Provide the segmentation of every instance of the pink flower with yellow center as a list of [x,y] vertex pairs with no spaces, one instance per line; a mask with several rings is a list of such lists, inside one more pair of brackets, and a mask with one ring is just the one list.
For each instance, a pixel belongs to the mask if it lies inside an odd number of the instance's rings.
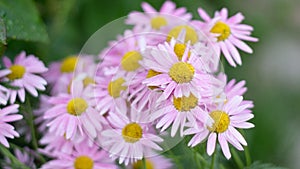
[[49,131],[54,133],[59,136],[65,135],[67,139],[72,139],[78,134],[84,136],[88,136],[93,139],[97,136],[97,131],[102,131],[102,124],[105,119],[90,103],[89,99],[84,91],[84,86],[82,81],[75,81],[72,86],[70,94],[61,94],[57,96],[49,98],[49,102],[54,106],[44,113],[44,118],[49,120],[49,123],[46,125],[49,127]]
[[175,97],[189,96],[191,94],[198,97],[207,96],[212,94],[212,88],[215,78],[203,70],[201,66],[202,65],[200,57],[190,50],[188,45],[183,44],[179,42],[172,38],[170,43],[159,44],[157,47],[153,47],[149,50],[144,53],[150,56],[145,57],[142,63],[148,70],[152,70],[157,72],[155,76],[146,79],[142,82],[148,86],[155,86],[159,87],[164,88],[162,96],[157,100],[161,101],[167,99],[173,92]]
[[145,157],[153,155],[152,150],[160,151],[163,149],[157,144],[164,140],[158,136],[153,132],[151,124],[149,121],[149,112],[146,111],[138,112],[133,109],[129,112],[125,112],[122,110],[115,112],[110,112],[108,117],[107,117],[112,127],[112,128],[104,130],[101,134],[101,137],[99,138],[99,142],[102,147],[110,153],[110,156],[116,159],[118,158],[120,164],[124,162],[126,166],[131,162],[135,162]]
[[21,102],[25,102],[25,90],[35,97],[39,96],[38,95],[38,91],[36,90],[40,90],[42,91],[46,89],[45,87],[47,83],[43,78],[39,76],[41,74],[49,70],[45,67],[43,62],[41,61],[36,57],[32,55],[26,56],[26,52],[21,52],[14,60],[14,62],[10,62],[12,61],[7,57],[3,57],[3,62],[6,68],[10,70],[12,72],[6,76],[7,80],[9,80],[11,86],[13,86],[17,88],[18,89],[9,89],[9,93],[10,103],[14,103],[17,97],[18,96]]
[[198,8],[198,12],[200,16],[204,22],[200,21],[194,21],[193,23],[201,29],[205,30],[209,36],[213,36],[216,38],[215,47],[216,52],[220,54],[222,52],[230,65],[236,67],[236,63],[241,66],[242,62],[241,57],[237,49],[238,48],[243,51],[249,53],[253,53],[253,51],[244,41],[258,42],[258,39],[250,36],[253,29],[251,26],[240,23],[244,20],[244,16],[240,13],[238,13],[232,17],[228,17],[228,11],[225,7],[220,11],[216,12],[212,19],[202,8]]
[[185,20],[188,21],[192,18],[191,14],[186,12],[186,8],[180,7],[182,8],[176,8],[176,4],[175,3],[170,1],[166,1],[162,6],[160,10],[158,11],[155,9],[149,4],[145,2],[142,3],[142,8],[144,12],[145,13],[139,12],[131,12],[128,17],[126,21],[127,24],[133,25],[135,26],[134,30],[138,31],[144,31],[155,30],[157,31],[164,27],[172,25],[178,20],[174,19],[175,18],[180,18],[181,20]]
[[243,146],[248,146],[246,141],[236,128],[243,129],[247,129],[255,127],[252,123],[246,122],[254,117],[254,116],[249,109],[254,105],[247,103],[243,102],[243,96],[235,96],[230,100],[226,103],[221,105],[215,109],[209,110],[209,115],[214,121],[212,125],[208,126],[202,123],[197,123],[197,125],[191,124],[190,128],[185,131],[186,135],[194,134],[193,138],[189,141],[188,145],[193,147],[197,145],[203,141],[208,137],[207,142],[207,151],[208,155],[212,155],[215,150],[216,145],[217,141],[220,145],[223,153],[227,159],[231,159],[231,154],[229,150],[229,143],[239,150],[243,150]]

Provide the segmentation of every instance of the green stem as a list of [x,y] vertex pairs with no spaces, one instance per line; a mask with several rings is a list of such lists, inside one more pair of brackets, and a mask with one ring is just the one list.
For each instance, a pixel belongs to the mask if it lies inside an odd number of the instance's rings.
[[12,165],[16,165],[16,167],[23,169],[31,169],[17,159],[10,151],[1,144],[0,145],[0,150],[3,155],[9,158],[12,164]]
[[249,150],[250,149],[246,146],[247,147],[244,147],[246,162],[246,166],[250,166],[252,162]]
[[[34,121],[34,117],[29,97],[26,97],[25,101],[24,110],[25,112],[23,113],[27,113],[28,117],[27,122],[30,128],[32,140],[32,145],[34,150],[37,151],[38,149],[38,145],[37,141],[36,132]],[[43,164],[46,163],[46,161],[43,156],[38,153],[37,152],[37,156],[41,163],[42,162]]]
[[237,165],[239,169],[243,169],[244,167],[244,165],[241,159],[237,153],[235,149],[231,148],[231,151],[233,158]]
[[[246,146],[245,145],[244,150],[246,161],[246,166],[250,166],[252,162],[250,152],[248,146]],[[239,130],[243,136],[245,139],[245,134],[244,130]]]
[[32,145],[35,151],[36,150],[38,149],[37,139],[36,137],[36,133],[34,125],[34,119],[32,110],[30,102],[29,97],[26,97],[25,102],[25,109],[27,114],[28,112],[28,119],[27,121],[29,125],[31,133],[32,139]]
[[143,165],[143,169],[147,169],[146,163],[146,159],[144,157],[142,160]]
[[216,154],[216,149],[215,152],[213,154],[211,162],[210,169],[214,169],[215,162]]

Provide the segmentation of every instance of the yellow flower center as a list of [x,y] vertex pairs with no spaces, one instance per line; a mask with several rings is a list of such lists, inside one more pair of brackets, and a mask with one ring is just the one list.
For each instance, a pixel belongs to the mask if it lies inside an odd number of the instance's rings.
[[178,83],[186,83],[190,82],[193,78],[195,70],[193,66],[191,64],[184,62],[180,62],[176,63],[170,68],[169,75],[172,79],[173,80]]
[[134,143],[140,140],[140,138],[142,138],[143,131],[140,125],[136,123],[129,123],[131,124],[127,124],[122,130],[122,135],[124,140],[129,143]]
[[69,73],[74,71],[77,61],[77,57],[75,56],[71,56],[73,57],[69,57],[62,61],[62,63],[60,69],[62,73]]
[[120,97],[121,91],[126,90],[127,88],[127,86],[123,86],[123,85],[125,82],[126,81],[122,78],[119,78],[115,80],[110,82],[108,85],[108,91],[109,95],[113,97],[113,98],[117,98]]
[[227,39],[231,33],[230,27],[226,24],[223,22],[220,21],[216,23],[210,31],[212,33],[214,33],[221,34],[217,37],[218,41],[223,41]]
[[[133,169],[144,169],[143,162],[142,160],[139,160],[133,164]],[[146,160],[146,168],[149,169],[154,169],[154,167],[153,163],[149,160],[146,159],[145,162]]]
[[181,112],[189,111],[194,108],[198,105],[198,98],[196,97],[192,94],[190,94],[187,98],[186,96],[175,98],[177,97],[173,97],[173,104],[176,109]]
[[151,19],[151,25],[153,29],[159,30],[162,26],[166,26],[167,25],[167,21],[164,17],[158,16]]
[[67,105],[67,112],[72,115],[77,116],[78,116],[85,112],[88,106],[87,102],[84,99],[80,98],[74,98],[70,100]]
[[227,130],[230,123],[230,119],[227,113],[223,112],[224,111],[216,110],[218,111],[214,111],[210,113],[211,118],[215,121],[214,122],[212,126],[213,127],[208,127],[208,131],[209,130],[212,132],[222,133],[226,131]]
[[[186,49],[186,45],[184,44],[176,43],[174,47],[174,51],[177,56],[179,60],[181,60]],[[189,58],[191,53],[190,52],[189,50],[188,54],[188,58]]]
[[198,37],[197,33],[194,28],[191,27],[186,25],[179,25],[181,26],[177,26],[170,30],[167,37],[167,41],[170,41],[172,37],[176,39],[181,31],[184,29],[186,30],[185,39],[185,43],[188,43],[186,42],[191,41],[192,44],[194,44],[198,41]]
[[[158,72],[157,72],[151,69],[148,71],[147,77],[146,75],[146,78],[150,78],[160,74],[162,73]],[[158,88],[155,86],[148,86],[148,88],[152,90]]]
[[76,158],[74,164],[74,168],[77,169],[93,169],[94,163],[93,159],[89,158],[91,157],[85,156],[80,156]]
[[139,52],[135,51],[130,51],[126,53],[125,53],[121,61],[121,65],[124,70],[129,71],[134,71],[140,67],[139,61],[142,60],[142,56]]
[[83,79],[83,83],[84,87],[86,87],[91,84],[95,84],[95,83],[94,79],[90,77],[87,77]]
[[20,65],[13,65],[9,68],[11,71],[11,73],[7,75],[7,77],[9,80],[13,80],[22,78],[24,74],[26,71],[25,67]]

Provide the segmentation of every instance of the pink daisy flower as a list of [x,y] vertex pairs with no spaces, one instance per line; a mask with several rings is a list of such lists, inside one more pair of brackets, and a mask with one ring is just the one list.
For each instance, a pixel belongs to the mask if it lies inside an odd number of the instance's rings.
[[101,53],[100,54],[100,58],[104,60],[99,65],[101,66],[98,68],[108,67],[112,67],[110,66],[116,67],[121,70],[123,70],[129,72],[134,72],[141,68],[139,62],[143,57],[141,52],[145,49],[146,45],[146,43],[145,39],[142,35],[138,35],[133,32],[130,30],[126,30],[122,36],[118,36],[117,40],[110,43],[109,48],[108,48]]
[[155,9],[149,4],[145,2],[142,3],[142,8],[144,12],[145,13],[139,12],[131,12],[128,17],[126,21],[127,24],[131,25],[135,25],[134,31],[135,30],[140,31],[159,30],[163,27],[168,26],[174,24],[175,20],[174,17],[180,18],[182,20],[189,20],[193,17],[192,16],[191,14],[186,12],[186,8],[181,7],[176,9],[176,4],[170,1],[166,1],[162,6],[160,10],[158,11]]
[[202,8],[198,8],[198,12],[200,16],[205,22],[199,21],[194,21],[195,25],[209,32],[209,36],[213,35],[216,39],[215,48],[218,53],[222,52],[230,65],[236,67],[236,63],[240,65],[242,64],[241,57],[237,49],[238,48],[243,51],[249,53],[253,53],[252,49],[242,40],[247,41],[257,42],[258,39],[250,36],[253,29],[251,26],[244,24],[240,24],[244,20],[244,16],[240,13],[228,18],[228,11],[225,7],[219,12],[217,11],[212,19]]
[[127,105],[126,100],[127,99],[128,87],[126,86],[127,78],[122,75],[118,75],[118,74],[114,76],[96,76],[95,79],[96,84],[92,84],[87,93],[88,96],[91,103],[99,112],[99,114],[104,115],[104,114],[117,108],[122,109],[127,109]]
[[1,109],[0,110],[0,129],[1,127],[0,134],[0,143],[4,145],[5,147],[9,147],[9,144],[6,138],[6,137],[9,138],[13,139],[15,137],[19,137],[19,133],[17,133],[12,125],[8,124],[8,122],[12,122],[17,121],[23,118],[23,116],[19,114],[14,114],[18,112],[19,105],[15,104],[14,104]]
[[148,69],[156,71],[154,72],[159,72],[159,74],[153,77],[144,80],[143,83],[149,86],[153,86],[164,87],[163,94],[159,100],[159,101],[163,100],[167,98],[174,92],[175,97],[189,96],[191,92],[196,97],[204,96],[208,96],[212,94],[212,85],[215,78],[201,69],[202,62],[201,59],[192,52],[190,52],[189,45],[185,46],[184,44],[178,43],[173,37],[170,43],[161,44],[151,49],[150,52],[146,52],[146,54],[151,56],[143,59],[143,65]]
[[71,94],[61,94],[55,97],[49,98],[49,102],[54,106],[44,113],[44,118],[50,121],[47,125],[49,127],[49,131],[54,133],[59,136],[65,135],[67,139],[73,139],[76,134],[80,133],[80,135],[84,136],[84,130],[90,138],[95,138],[97,135],[97,131],[101,131],[102,127],[101,122],[105,121],[104,117],[99,114],[93,107],[85,94],[84,89],[84,85],[79,81],[72,84],[77,84],[71,86]]
[[18,94],[19,98],[21,102],[25,102],[25,89],[32,95],[36,97],[38,96],[37,88],[39,90],[45,90],[45,85],[48,83],[43,78],[37,75],[45,72],[48,70],[44,65],[42,61],[41,61],[36,57],[32,55],[30,55],[26,57],[26,53],[25,52],[21,52],[15,59],[13,64],[11,61],[6,55],[3,59],[3,64],[4,62],[5,67],[11,70],[11,73],[6,76],[7,80],[11,80],[10,85],[13,86],[20,88],[18,89],[9,89],[9,91],[10,103],[14,103]]
[[230,100],[225,104],[220,105],[217,109],[210,110],[210,117],[214,120],[213,125],[209,126],[202,123],[198,123],[198,125],[193,124],[192,123],[193,127],[186,130],[185,134],[189,135],[190,134],[195,134],[191,140],[188,145],[193,147],[202,142],[206,138],[208,137],[207,144],[207,151],[208,155],[212,155],[215,149],[217,141],[220,145],[223,153],[226,158],[229,159],[231,158],[231,152],[230,154],[228,143],[232,144],[236,148],[241,151],[243,150],[243,146],[247,146],[247,143],[243,136],[240,134],[236,128],[247,129],[255,127],[252,123],[246,122],[254,117],[254,116],[249,109],[253,106],[251,104],[243,103],[243,96],[236,96]]
[[115,158],[119,158],[119,162],[120,164],[124,162],[126,166],[130,162],[134,162],[148,156],[152,156],[153,154],[152,150],[156,150],[160,151],[163,149],[156,143],[160,143],[164,140],[155,134],[154,134],[150,123],[148,117],[149,112],[145,111],[141,112],[137,112],[133,109],[131,109],[130,113],[125,112],[121,110],[116,112],[109,113],[108,120],[113,128],[105,130],[101,133],[100,144],[105,150],[109,151],[111,157]]
[[72,154],[66,154],[62,153],[55,159],[48,162],[41,167],[41,169],[54,169],[52,168],[59,169],[94,169],[92,168],[99,169],[116,169],[118,168],[110,158],[109,160],[107,153],[104,151],[99,149],[99,147],[95,145],[91,147],[90,147],[83,143],[79,144],[74,145],[74,150]]
[[194,124],[195,124],[197,120],[208,125],[212,124],[212,120],[207,112],[203,110],[200,106],[200,99],[196,96],[192,94],[191,94],[187,96],[177,97],[173,96],[173,97],[160,104],[156,110],[151,113],[151,117],[150,120],[152,121],[158,119],[159,119],[156,125],[157,128],[162,128],[161,131],[163,131],[167,129],[172,124],[171,132],[171,136],[174,137],[180,127],[180,135],[182,138],[184,128],[187,122]]
[[[146,158],[146,168],[149,169],[170,169],[172,168],[172,164],[171,160],[166,158],[163,156],[157,155],[157,156]],[[136,169],[143,168],[143,162],[140,160],[138,160],[138,161],[126,167],[128,169]]]

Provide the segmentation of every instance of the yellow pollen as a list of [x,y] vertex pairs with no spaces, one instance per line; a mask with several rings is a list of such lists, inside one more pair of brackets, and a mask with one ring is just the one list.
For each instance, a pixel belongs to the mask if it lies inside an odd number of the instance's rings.
[[95,83],[94,79],[90,77],[87,77],[83,79],[83,83],[84,87],[86,87],[91,84],[95,84]]
[[[174,50],[174,51],[177,56],[179,60],[182,60],[183,55],[186,49],[186,45],[184,44],[177,43],[176,45],[175,43]],[[191,53],[190,52],[189,50],[188,54],[188,58],[189,58]]]
[[173,65],[170,69],[169,74],[169,75],[172,79],[173,80],[178,83],[186,83],[190,82],[193,78],[195,70],[193,66],[191,64],[183,62],[179,62],[174,64]]
[[108,85],[108,91],[109,95],[113,97],[113,98],[117,98],[120,97],[121,91],[126,90],[127,88],[127,86],[123,86],[123,85],[125,82],[126,81],[122,78],[119,78],[115,80],[110,82]]
[[153,29],[159,30],[162,26],[166,26],[167,25],[167,21],[164,17],[158,16],[151,19],[151,25]]
[[85,112],[88,106],[87,102],[84,99],[80,98],[74,98],[70,100],[67,105],[67,112],[72,115],[77,116],[78,116]]
[[148,71],[147,77],[146,75],[146,78],[150,78],[160,74],[162,73],[155,71],[151,69]]
[[227,113],[224,112],[219,110],[217,110],[210,113],[211,118],[214,120],[213,126],[212,124],[212,127],[208,127],[208,131],[209,130],[212,132],[222,133],[226,131],[227,130],[230,123],[230,119]]
[[139,52],[135,51],[130,51],[126,53],[125,53],[121,61],[121,65],[124,70],[129,71],[134,71],[140,67],[139,61],[142,60],[142,56]]
[[140,140],[140,138],[142,138],[143,131],[140,125],[136,123],[130,123],[126,125],[122,130],[122,135],[124,140],[129,143],[134,143]]
[[189,111],[190,110],[194,108],[198,105],[198,98],[196,97],[192,94],[190,94],[187,98],[186,96],[175,98],[177,97],[173,97],[173,104],[176,109],[181,112]]
[[223,41],[227,39],[231,33],[230,27],[226,24],[223,22],[220,21],[216,23],[210,31],[212,33],[214,33],[221,34],[217,37],[218,41]]
[[60,69],[62,73],[68,73],[73,72],[76,66],[77,61],[77,57],[75,56],[71,56],[73,57],[69,57],[62,61],[62,63]]
[[89,158],[91,157],[86,156],[82,155],[84,156],[80,156],[75,159],[74,164],[74,169],[93,169],[94,165],[94,163],[93,159]]
[[179,25],[181,26],[177,26],[170,30],[167,37],[167,41],[170,41],[172,37],[176,39],[177,39],[178,36],[180,32],[184,29],[186,30],[185,39],[185,43],[188,43],[186,42],[191,41],[191,44],[195,44],[198,40],[198,36],[197,33],[194,28],[191,27],[186,25]]
[[[147,72],[149,73],[147,74],[146,78],[150,78],[160,74],[162,73],[158,72],[157,72],[151,69]],[[148,88],[152,90],[157,88],[157,86],[148,86]]]
[[[133,164],[133,169],[143,169],[143,167],[144,169],[142,160],[139,160]],[[146,159],[145,162],[146,160],[146,168],[149,169],[154,169],[154,167],[153,163],[149,160]]]
[[13,65],[9,68],[11,71],[11,73],[7,75],[7,77],[9,80],[13,80],[22,78],[24,74],[26,71],[25,67],[20,65]]

